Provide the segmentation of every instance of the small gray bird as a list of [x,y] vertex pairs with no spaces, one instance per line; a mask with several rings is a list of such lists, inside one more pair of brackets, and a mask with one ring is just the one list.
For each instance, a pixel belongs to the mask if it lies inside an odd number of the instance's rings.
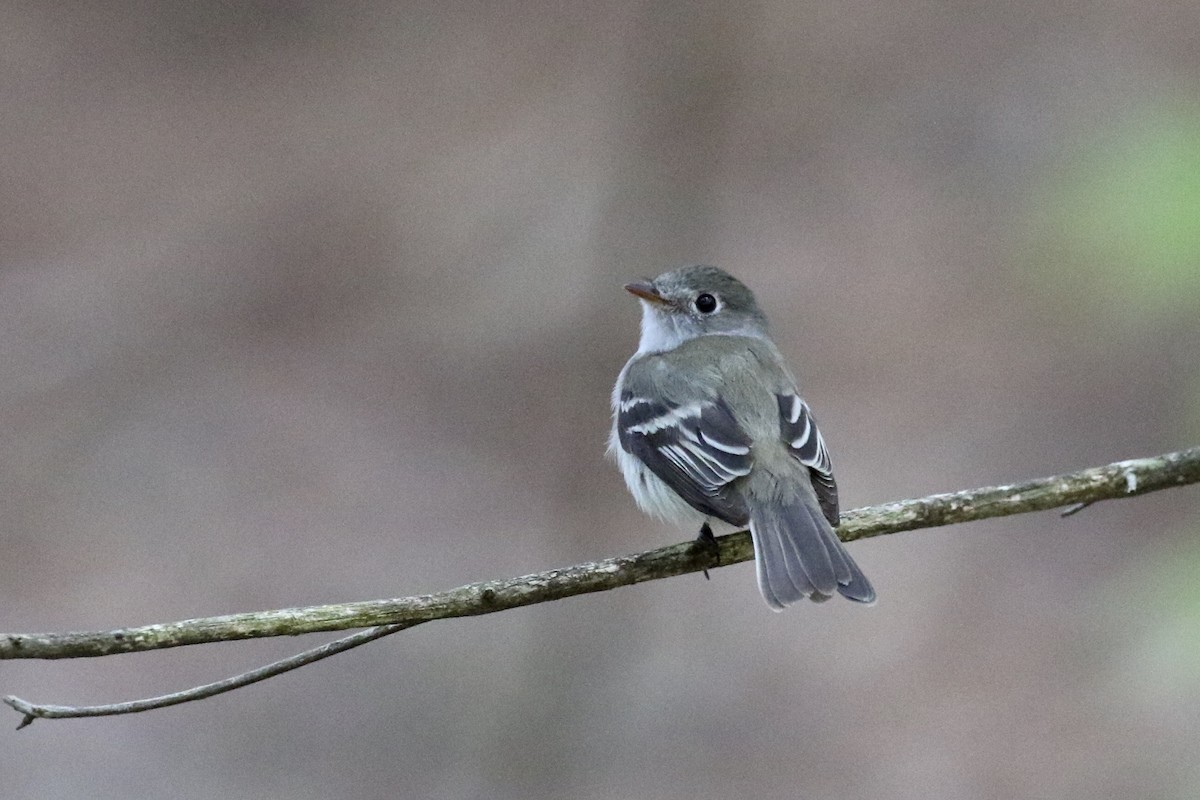
[[749,289],[723,270],[710,266],[688,266],[624,286],[643,306],[639,349],[620,372],[612,397],[614,420],[609,446],[640,509],[672,523],[700,525],[700,540],[713,542],[712,520],[751,530],[761,593],[770,607],[778,611],[802,598],[823,602],[837,593],[865,604],[875,601],[875,591],[832,530],[839,520],[837,492],[826,447],[806,403],[797,394],[796,383],[768,334],[768,324]]

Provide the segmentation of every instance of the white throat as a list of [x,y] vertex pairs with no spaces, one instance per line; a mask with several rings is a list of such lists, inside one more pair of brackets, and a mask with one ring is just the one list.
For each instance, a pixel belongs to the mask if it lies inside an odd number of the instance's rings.
[[642,312],[640,339],[637,354],[664,352],[672,350],[696,335],[693,331],[682,331],[676,323],[676,315],[662,313],[653,308],[645,301],[640,301]]

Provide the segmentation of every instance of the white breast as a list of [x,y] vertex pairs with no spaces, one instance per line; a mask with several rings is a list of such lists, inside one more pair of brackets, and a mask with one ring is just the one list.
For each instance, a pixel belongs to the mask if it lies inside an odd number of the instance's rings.
[[705,521],[706,516],[689,505],[664,482],[650,471],[639,459],[622,449],[618,444],[614,450],[619,465],[628,488],[639,508],[644,512],[662,520],[684,526],[693,526],[698,530],[700,525]]

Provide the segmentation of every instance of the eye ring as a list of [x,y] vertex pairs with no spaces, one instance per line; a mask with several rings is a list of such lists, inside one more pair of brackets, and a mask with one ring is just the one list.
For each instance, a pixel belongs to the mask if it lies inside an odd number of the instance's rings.
[[697,311],[703,314],[710,314],[716,311],[719,307],[719,303],[716,297],[709,293],[705,292],[700,294],[693,300],[693,305]]

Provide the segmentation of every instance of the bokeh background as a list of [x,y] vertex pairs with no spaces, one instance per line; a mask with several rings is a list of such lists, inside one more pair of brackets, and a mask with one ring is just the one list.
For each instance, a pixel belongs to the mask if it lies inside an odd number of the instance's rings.
[[[0,21],[0,630],[98,629],[228,612],[414,594],[626,553],[692,536],[640,516],[604,453],[611,381],[636,344],[638,309],[620,284],[688,261],[722,264],[757,290],[831,446],[846,508],[1013,480],[1181,448],[1200,439],[1200,11],[1193,2],[862,2],[592,3],[4,3]],[[432,624],[221,699],[129,718],[43,723],[0,734],[6,798],[903,798],[1193,798],[1200,794],[1200,490],[1187,488],[1094,507],[1068,520],[1050,512],[853,543],[881,598],[873,609],[838,602],[772,615],[760,600],[750,564],[477,619]],[[44,702],[104,702],[155,694],[222,677],[318,642],[315,637],[74,662],[0,663],[0,691]]]

